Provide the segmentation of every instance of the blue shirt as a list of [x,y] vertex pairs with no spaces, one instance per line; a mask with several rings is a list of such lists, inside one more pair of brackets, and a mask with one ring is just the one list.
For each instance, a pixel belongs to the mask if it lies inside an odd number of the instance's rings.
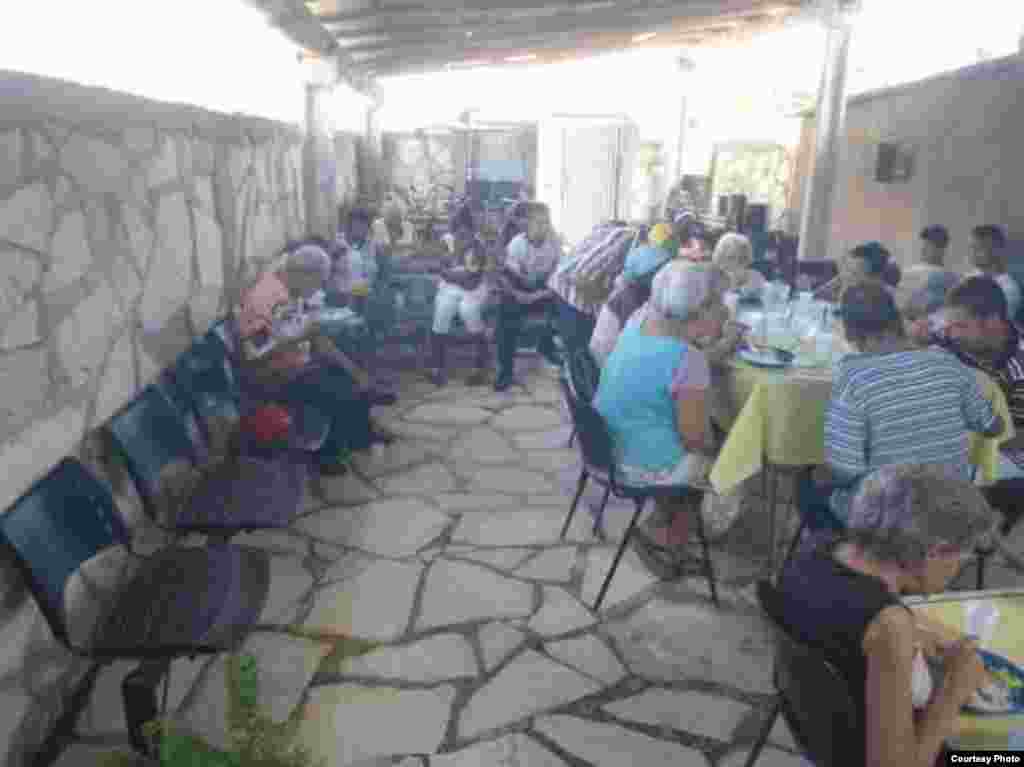
[[623,331],[602,370],[598,390],[594,401],[596,410],[605,418],[613,438],[619,465],[651,471],[665,471],[676,467],[686,454],[676,427],[676,406],[673,394],[679,368],[684,366],[690,349],[684,342],[671,338],[643,334],[641,323],[630,323]]

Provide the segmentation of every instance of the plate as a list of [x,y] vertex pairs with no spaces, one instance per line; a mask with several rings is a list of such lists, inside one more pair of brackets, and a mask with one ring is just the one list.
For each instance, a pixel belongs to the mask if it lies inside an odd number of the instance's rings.
[[749,348],[745,348],[740,350],[737,356],[744,361],[754,366],[770,368],[782,368],[790,366],[794,360],[794,355],[790,352],[785,351],[781,349],[771,348],[755,351]]
[[973,695],[969,702],[963,708],[974,714],[1007,715],[1024,714],[1024,670],[1004,657],[984,650],[977,650],[986,668],[997,680]]

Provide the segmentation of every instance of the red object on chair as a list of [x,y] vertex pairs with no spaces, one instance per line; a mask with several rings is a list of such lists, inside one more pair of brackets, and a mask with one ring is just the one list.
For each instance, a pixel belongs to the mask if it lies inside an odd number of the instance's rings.
[[278,405],[263,405],[240,419],[240,427],[241,431],[257,442],[267,444],[279,443],[286,441],[293,424],[292,417],[288,410]]

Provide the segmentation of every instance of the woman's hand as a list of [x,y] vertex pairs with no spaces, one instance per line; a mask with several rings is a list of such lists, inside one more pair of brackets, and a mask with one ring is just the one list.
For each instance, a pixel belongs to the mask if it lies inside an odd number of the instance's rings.
[[938,648],[943,657],[946,674],[943,686],[960,706],[966,703],[977,690],[989,682],[990,678],[978,653],[978,645],[974,640],[965,639],[955,643]]

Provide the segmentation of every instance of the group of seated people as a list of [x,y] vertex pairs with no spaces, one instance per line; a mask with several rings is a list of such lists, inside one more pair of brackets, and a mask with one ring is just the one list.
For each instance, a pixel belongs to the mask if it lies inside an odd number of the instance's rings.
[[[909,291],[910,302],[885,283],[874,263],[885,248],[871,242],[852,251],[841,266],[836,310],[850,353],[836,367],[825,421],[826,465],[806,481],[800,492],[801,511],[814,532],[780,577],[782,620],[796,638],[821,649],[847,680],[862,718],[851,724],[863,738],[851,744],[851,764],[932,763],[953,731],[960,708],[987,679],[973,641],[949,642],[917,624],[900,600],[902,594],[942,591],[972,555],[976,544],[998,524],[972,477],[968,459],[969,433],[998,437],[1007,428],[984,393],[977,371],[983,371],[1003,390],[1016,428],[1024,428],[1024,347],[1011,317],[1004,285],[988,273],[957,276],[955,281],[926,279]],[[745,330],[731,319],[722,299],[727,290],[756,289],[762,278],[751,270],[750,244],[741,234],[721,237],[709,262],[692,263],[680,257],[668,225],[653,229],[647,244],[629,251],[618,285],[599,311],[589,349],[602,368],[594,404],[613,433],[622,480],[631,484],[705,486],[703,476],[723,435],[713,422],[710,403],[716,368],[733,352]],[[634,546],[686,558],[691,509],[666,499],[634,534]],[[1018,436],[1002,444],[1000,478],[1024,476],[1024,438]],[[924,659],[944,665],[943,683],[933,684]],[[899,305],[917,308],[918,314],[901,313]],[[941,309],[940,324],[928,321]]]

